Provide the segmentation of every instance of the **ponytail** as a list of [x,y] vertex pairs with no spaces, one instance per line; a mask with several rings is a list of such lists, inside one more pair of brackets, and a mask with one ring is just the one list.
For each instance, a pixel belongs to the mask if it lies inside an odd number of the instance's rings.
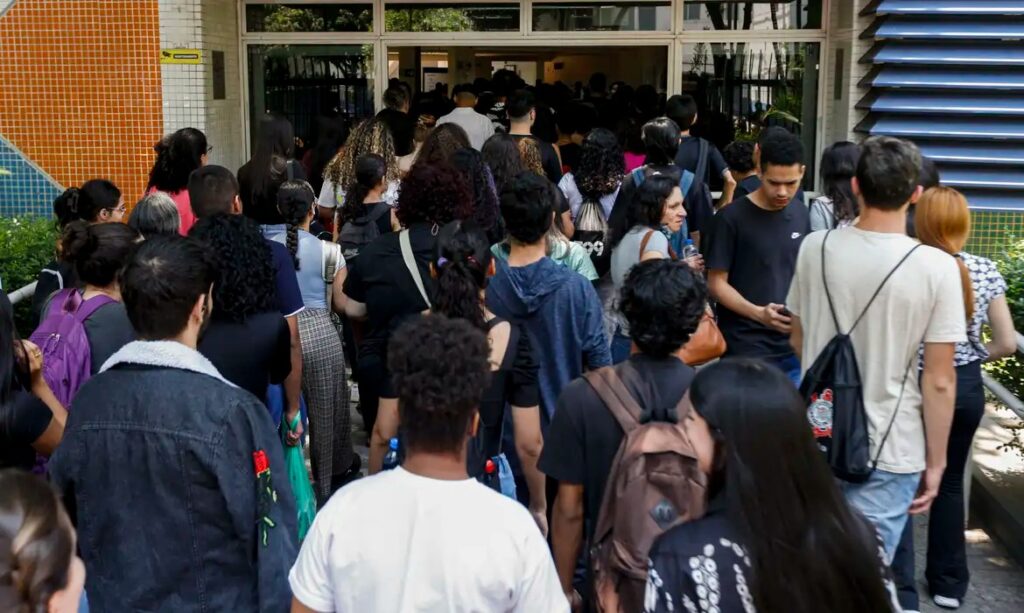
[[278,210],[286,223],[286,246],[293,259],[295,269],[300,271],[300,262],[298,256],[299,239],[298,234],[298,226],[304,223],[315,202],[315,195],[312,188],[307,181],[291,180],[283,183],[278,191],[277,200]]
[[954,256],[958,265],[961,279],[961,284],[967,321],[971,321],[973,319],[975,307],[973,285],[969,270],[960,254],[956,253]]
[[452,221],[439,230],[433,265],[437,283],[433,304],[433,311],[451,318],[464,319],[483,331],[487,329],[480,292],[486,288],[492,258],[486,233],[472,222]]
[[958,191],[949,187],[937,186],[926,190],[917,203],[915,211],[915,224],[918,237],[922,243],[941,250],[955,257],[959,268],[965,311],[968,321],[973,319],[975,307],[973,286],[970,273],[960,255],[970,232],[970,215],[966,198]]
[[388,169],[385,159],[381,156],[376,154],[367,154],[359,157],[355,162],[353,172],[353,181],[346,186],[345,198],[341,208],[340,215],[343,222],[357,219],[367,214],[367,208],[364,202],[368,194],[386,178]]
[[102,210],[117,208],[122,192],[110,181],[103,179],[92,179],[83,184],[80,188],[72,187],[66,190],[54,200],[53,207],[58,224],[62,228],[75,221],[95,222]]

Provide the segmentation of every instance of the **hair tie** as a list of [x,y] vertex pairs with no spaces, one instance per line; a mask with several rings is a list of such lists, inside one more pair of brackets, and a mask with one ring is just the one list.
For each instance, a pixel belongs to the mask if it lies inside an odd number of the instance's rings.
[[436,265],[438,269],[439,269],[446,265],[449,261],[447,258],[443,257],[439,257],[437,260]]

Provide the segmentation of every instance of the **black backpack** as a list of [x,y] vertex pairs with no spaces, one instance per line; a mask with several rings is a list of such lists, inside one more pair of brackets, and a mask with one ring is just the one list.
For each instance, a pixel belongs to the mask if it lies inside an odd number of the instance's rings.
[[377,222],[380,217],[390,212],[391,207],[385,204],[379,204],[369,213],[356,219],[345,222],[340,230],[337,241],[341,247],[343,256],[347,262],[357,258],[360,250],[379,236],[380,232]]
[[822,279],[831,314],[837,333],[827,344],[807,371],[800,386],[800,392],[807,404],[807,415],[817,442],[835,476],[847,482],[862,483],[870,477],[877,465],[880,453],[890,433],[897,414],[910,369],[909,364],[903,379],[899,398],[873,461],[870,456],[870,440],[861,379],[851,335],[887,282],[920,245],[914,246],[884,278],[862,311],[847,332],[842,332],[828,286],[825,271],[825,250],[831,230],[826,233],[821,246]]

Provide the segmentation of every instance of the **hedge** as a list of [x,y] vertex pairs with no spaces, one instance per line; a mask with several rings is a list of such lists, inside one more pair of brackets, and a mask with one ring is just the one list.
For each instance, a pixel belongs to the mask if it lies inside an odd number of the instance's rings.
[[[30,216],[16,218],[0,217],[0,276],[5,291],[10,293],[36,280],[40,270],[54,258],[57,229],[52,219]],[[31,300],[24,300],[15,310],[16,325],[21,335],[26,337],[31,331],[33,323],[30,312]]]

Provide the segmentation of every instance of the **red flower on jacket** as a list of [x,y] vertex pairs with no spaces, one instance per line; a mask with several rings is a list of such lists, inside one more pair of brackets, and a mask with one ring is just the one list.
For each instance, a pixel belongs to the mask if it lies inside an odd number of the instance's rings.
[[257,476],[259,476],[265,472],[269,472],[269,462],[264,450],[260,449],[253,453],[254,470]]

